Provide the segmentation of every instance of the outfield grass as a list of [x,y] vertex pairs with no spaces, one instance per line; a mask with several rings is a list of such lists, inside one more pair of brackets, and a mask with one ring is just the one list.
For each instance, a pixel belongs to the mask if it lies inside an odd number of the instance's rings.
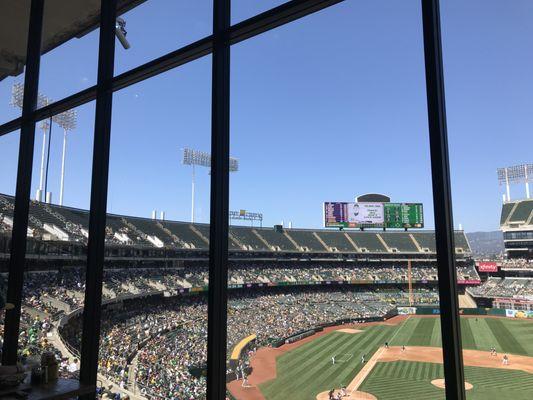
[[[408,399],[412,400],[445,399],[444,390],[433,386],[430,382],[434,379],[444,378],[443,364],[403,361],[394,362],[378,362],[360,388],[361,391],[372,393],[380,400],[387,400]],[[467,399],[472,400],[501,400],[505,399],[522,400],[531,400],[533,391],[533,375],[521,371],[465,366],[465,379],[474,386],[471,390],[467,391]]]
[[[463,348],[468,349],[488,351],[492,346],[496,347],[497,351],[512,354],[533,356],[533,325],[530,321],[499,318],[470,318],[461,318],[461,327]],[[412,317],[403,323],[403,326],[390,345],[423,346],[441,347],[440,318],[420,318]]]
[[[312,400],[318,393],[349,384],[361,369],[361,356],[366,353],[366,359],[370,358],[377,349],[387,341],[392,345],[421,346],[441,347],[440,322],[439,318],[421,318],[411,317],[398,326],[377,325],[364,328],[364,332],[357,334],[333,332],[316,339],[278,357],[277,362],[277,378],[258,386],[267,400]],[[499,352],[533,356],[533,323],[521,320],[481,318],[462,318],[461,323],[464,348],[488,351],[494,345]],[[394,364],[374,377],[374,371],[364,383],[364,387],[371,385],[371,390],[386,390],[379,388],[380,382],[388,389],[396,386],[386,382],[409,381],[404,386],[408,394],[400,396],[398,392],[392,391],[396,397],[377,397],[381,400],[402,398],[409,399],[443,399],[443,390],[433,387],[427,378],[428,374],[437,378],[443,378],[442,366],[438,364],[414,363],[401,361]],[[524,399],[522,389],[513,389],[513,397],[501,397],[501,390],[509,393],[510,387],[524,387],[530,389],[528,399],[533,399],[533,376],[519,371],[504,371],[496,369],[472,367],[466,367],[468,380],[479,382],[490,389],[482,389],[482,385],[469,392],[469,399],[496,399],[511,398],[515,400]],[[346,362],[332,365],[331,356],[352,353],[353,357]],[[422,397],[412,397],[409,387],[415,395],[419,389]],[[407,373],[411,380],[407,380],[401,373]],[[406,365],[394,374],[395,367],[400,367]]]
[[[367,360],[393,334],[397,327],[380,325],[366,328],[363,333],[355,334],[332,332],[282,355],[277,360],[277,379],[261,384],[259,388],[268,400],[305,400],[314,399],[318,393],[334,388],[349,384],[362,367],[361,356],[367,353]],[[336,354],[353,354],[352,358],[346,362],[333,365],[331,359]]]

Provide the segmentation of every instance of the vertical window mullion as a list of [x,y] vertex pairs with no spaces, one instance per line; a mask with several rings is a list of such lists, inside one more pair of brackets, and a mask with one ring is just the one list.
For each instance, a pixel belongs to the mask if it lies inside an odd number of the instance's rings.
[[37,105],[42,35],[44,4],[44,0],[32,0],[31,4],[29,24],[22,112],[15,203],[9,269],[9,275],[7,295],[7,301],[15,306],[10,310],[6,310],[2,363],[6,365],[16,364],[17,360],[18,343],[26,252],[28,222],[35,137],[35,119],[34,115]]
[[208,326],[207,389],[207,399],[212,400],[224,400],[226,391],[227,301],[228,253],[229,182],[229,151],[230,51],[229,37],[230,17],[230,0],[214,0],[213,23],[212,85],[211,191],[209,258]]
[[422,9],[427,99],[432,177],[439,287],[441,328],[447,400],[465,400],[464,377],[456,273],[454,235],[448,145],[446,119],[444,82],[439,5],[439,0],[422,0]]
[[[81,350],[80,382],[85,385],[95,386],[97,378],[100,330],[101,320],[102,286],[105,243],[105,233],[111,128],[112,104],[112,82],[114,69],[115,32],[116,10],[116,0],[101,0],[101,8],[97,86],[92,171],[88,245],[87,250],[87,261],[86,282]],[[83,398],[94,398],[94,393]]]

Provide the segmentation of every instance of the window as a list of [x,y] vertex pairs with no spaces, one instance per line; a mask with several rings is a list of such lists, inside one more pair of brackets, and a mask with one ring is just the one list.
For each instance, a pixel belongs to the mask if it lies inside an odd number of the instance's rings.
[[[510,201],[507,191],[504,205],[472,198],[472,183],[493,160],[509,161],[478,132],[501,130],[502,121],[521,121],[527,83],[508,61],[518,54],[520,68],[527,68],[526,43],[511,40],[524,26],[529,9],[522,5],[476,5],[449,4],[442,7],[444,56],[449,104],[450,156],[448,150],[438,1],[358,3],[314,0],[254,2],[198,2],[128,1],[70,4],[59,10],[57,3],[31,0],[31,11],[11,16],[31,29],[18,29],[18,37],[28,36],[28,46],[19,46],[17,63],[0,82],[2,161],[0,228],[1,266],[7,271],[14,311],[6,311],[3,362],[33,364],[47,350],[59,362],[61,379],[79,378],[73,395],[94,399],[94,384],[100,396],[140,396],[147,399],[263,396],[269,399],[329,397],[329,391],[363,392],[376,398],[464,398],[461,344],[467,361],[471,351],[485,351],[490,341],[513,358],[529,356],[528,344],[514,333],[528,330],[529,288],[531,200]],[[491,208],[499,215],[507,259],[475,264],[469,227],[487,223]],[[487,392],[503,394],[499,357],[486,357],[495,365],[465,366],[469,398],[486,397]],[[521,129],[506,123],[523,156],[529,148]],[[505,89],[490,85],[499,67],[506,67]],[[459,306],[467,300],[478,306],[460,311],[474,316],[460,319]],[[480,49],[496,47],[508,55],[502,59]],[[504,17],[505,43],[493,28]],[[0,74],[9,58],[3,46],[0,50]],[[8,12],[0,11],[0,25],[9,27]],[[454,186],[455,222],[452,217],[450,181]],[[9,105],[14,82],[19,104]],[[515,341],[508,343],[498,335],[508,330]],[[477,313],[504,316],[508,319],[480,318]],[[491,42],[472,33],[480,31],[493,36]],[[489,98],[507,99],[520,95],[497,106]],[[487,145],[487,156],[470,152]]]

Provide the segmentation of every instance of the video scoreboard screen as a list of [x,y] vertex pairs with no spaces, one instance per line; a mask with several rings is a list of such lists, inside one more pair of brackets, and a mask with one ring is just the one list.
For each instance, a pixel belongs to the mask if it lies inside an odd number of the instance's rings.
[[420,203],[376,203],[360,202],[356,203],[344,202],[324,202],[324,227],[331,227],[358,228],[362,227],[373,228],[423,228],[424,224],[423,213],[423,205]]

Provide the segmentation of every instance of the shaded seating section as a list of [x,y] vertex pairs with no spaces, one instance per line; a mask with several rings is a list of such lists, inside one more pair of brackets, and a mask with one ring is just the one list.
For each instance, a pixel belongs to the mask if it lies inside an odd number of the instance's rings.
[[130,227],[125,224],[122,216],[116,215],[111,215],[107,214],[106,225],[107,235],[106,239],[111,241],[120,242],[118,239],[114,238],[114,233],[121,234],[125,234],[135,245],[152,246],[152,244],[141,236],[141,235]]
[[142,232],[147,235],[157,238],[163,242],[163,244],[167,246],[173,243],[174,241],[164,230],[159,227],[157,223],[159,221],[144,218],[126,217],[127,221],[133,225]]
[[500,221],[500,225],[504,225],[507,220],[514,206],[514,203],[506,203],[504,204],[503,204],[501,216]]
[[[373,253],[386,253],[388,248],[404,253],[420,253],[412,236],[422,249],[428,249],[432,253],[436,252],[435,235],[434,231],[344,231],[320,229],[289,229],[279,232],[271,228],[259,228],[240,226],[230,226],[229,249],[235,251],[294,251],[327,252],[334,251],[352,253],[357,251],[347,237],[361,250]],[[106,225],[106,242],[123,245],[136,245],[152,247],[172,247],[178,249],[196,249],[207,250],[210,231],[208,224],[192,224],[184,222],[155,220],[144,218],[108,214]],[[43,235],[45,239],[57,240],[80,241],[87,242],[89,211],[41,203],[32,201],[30,205],[30,214],[29,227],[37,232],[37,236]],[[0,227],[2,231],[9,231],[13,212],[14,200],[12,196],[0,195]],[[511,217],[523,220],[530,217],[533,210],[533,200],[519,202]],[[455,236],[455,243],[459,253],[470,253],[470,248],[464,232],[456,231]],[[57,232],[53,229],[44,229],[44,223],[59,228]]]
[[383,253],[388,252],[379,240],[375,233],[365,232],[348,232],[348,234],[355,243],[359,248],[366,248],[368,252],[378,252]]
[[252,250],[262,251],[266,251],[271,250],[252,232],[252,228],[245,227],[231,226],[228,231],[240,242],[248,247]]
[[523,200],[518,203],[514,211],[509,219],[509,223],[519,223],[519,222],[523,223],[527,222],[533,211],[533,200]]
[[[203,236],[209,240],[210,236],[210,228],[209,224],[194,224],[194,226]],[[231,250],[241,250],[240,246],[236,243],[230,238],[228,243],[230,251]]]
[[271,228],[264,228],[262,229],[256,229],[259,234],[272,246],[278,248],[283,251],[299,251],[283,233],[284,232],[278,232]]
[[165,221],[161,221],[162,225],[164,226],[180,239],[194,248],[199,249],[208,249],[208,244],[190,228],[190,224],[181,222]]
[[342,231],[329,231],[323,230],[318,232],[319,237],[325,242],[328,247],[336,249],[341,252],[354,252],[356,251],[352,244],[347,239]]
[[389,248],[396,248],[400,252],[419,252],[415,244],[408,235],[402,232],[383,232],[379,234],[387,244]]
[[420,232],[416,233],[412,233],[413,236],[418,243],[421,248],[423,249],[427,248],[431,252],[436,252],[436,244],[435,233],[433,232]]
[[287,233],[302,247],[309,249],[309,251],[320,252],[324,252],[328,251],[313,234],[315,232],[308,230],[287,230]]
[[194,228],[200,232],[208,241],[210,237],[210,228],[209,224],[193,224]]
[[467,241],[465,234],[462,232],[458,232],[456,231],[454,237],[455,235],[455,245],[456,249],[458,248],[462,249],[463,253],[468,253],[470,252],[470,248]]

